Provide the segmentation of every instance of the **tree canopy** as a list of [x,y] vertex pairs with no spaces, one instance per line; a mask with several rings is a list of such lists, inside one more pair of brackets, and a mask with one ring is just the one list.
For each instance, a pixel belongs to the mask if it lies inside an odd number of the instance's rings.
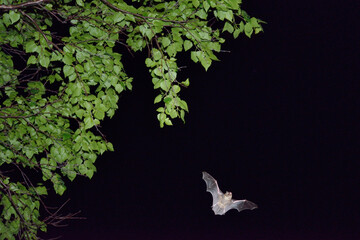
[[73,217],[73,215],[61,216],[57,210],[53,211],[44,204],[43,197],[52,187],[57,194],[62,195],[66,189],[65,183],[66,179],[73,180],[79,175],[91,178],[96,170],[94,163],[98,156],[109,150],[113,151],[113,145],[108,141],[98,127],[105,117],[111,118],[117,109],[118,96],[124,91],[132,89],[133,78],[127,75],[123,65],[122,51],[136,52],[140,51],[147,56],[145,63],[157,95],[153,103],[159,106],[156,111],[160,126],[172,125],[172,119],[181,118],[185,123],[185,113],[189,111],[186,101],[180,98],[180,91],[189,86],[189,79],[178,79],[177,53],[186,52],[191,60],[202,65],[206,71],[213,62],[218,60],[216,53],[221,52],[221,46],[225,41],[224,36],[237,38],[241,33],[249,37],[262,31],[261,20],[249,16],[241,7],[241,0],[185,0],[173,1],[151,0],[138,1],[102,0],[36,0],[32,1],[16,0],[0,0],[0,164],[1,168],[0,175],[0,239],[37,239],[38,230],[46,231],[48,225],[56,225],[64,219]]

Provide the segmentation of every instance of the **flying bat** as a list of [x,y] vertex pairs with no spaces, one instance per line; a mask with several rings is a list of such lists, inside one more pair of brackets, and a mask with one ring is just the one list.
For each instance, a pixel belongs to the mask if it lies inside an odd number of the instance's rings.
[[203,176],[202,177],[205,182],[206,182],[207,190],[209,192],[212,194],[213,200],[212,210],[214,211],[215,215],[223,215],[228,211],[232,209],[237,209],[240,213],[240,211],[248,209],[252,210],[258,207],[255,203],[254,203],[245,199],[246,200],[238,200],[232,199],[232,193],[230,192],[226,192],[225,194],[220,190],[216,180],[209,174],[206,172],[202,172]]

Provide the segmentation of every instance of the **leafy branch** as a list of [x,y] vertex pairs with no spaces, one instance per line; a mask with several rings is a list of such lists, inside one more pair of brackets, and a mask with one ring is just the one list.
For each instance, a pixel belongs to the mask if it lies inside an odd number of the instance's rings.
[[[37,239],[38,231],[46,231],[47,226],[61,226],[64,220],[78,219],[77,214],[59,214],[64,205],[54,209],[47,206],[42,197],[53,192],[62,195],[66,189],[66,179],[72,181],[79,176],[91,178],[96,171],[95,163],[98,157],[106,151],[114,151],[113,146],[99,129],[103,120],[114,116],[119,98],[124,91],[132,89],[133,78],[127,74],[123,64],[122,50],[132,53],[141,52],[148,55],[144,63],[149,70],[149,76],[156,92],[154,102],[157,106],[156,115],[161,126],[172,125],[175,119],[180,119],[185,122],[185,115],[189,110],[188,104],[180,95],[182,90],[190,85],[190,79],[179,75],[180,68],[177,63],[179,53],[185,52],[192,61],[199,63],[207,70],[213,62],[219,60],[217,56],[226,37],[232,36],[236,38],[242,34],[249,37],[262,31],[262,20],[249,16],[241,7],[241,0],[201,0],[155,1],[144,0],[136,7],[123,1],[105,0],[74,1],[68,0],[39,0],[23,2],[16,0],[0,1],[0,72],[0,166],[11,170],[0,172],[0,233],[6,232],[0,239]],[[40,216],[40,209],[44,210],[45,216]]]
[[43,4],[49,2],[53,1],[51,0],[33,0],[35,1],[31,1],[18,4],[12,5],[8,5],[0,4],[0,10],[12,10],[25,8],[32,7]]

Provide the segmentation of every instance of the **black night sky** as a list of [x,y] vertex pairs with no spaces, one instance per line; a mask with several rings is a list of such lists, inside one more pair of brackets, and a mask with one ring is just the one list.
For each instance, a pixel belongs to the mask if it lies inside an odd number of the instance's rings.
[[[70,184],[65,195],[53,202],[64,202],[67,198],[71,199],[65,211],[75,212],[79,209],[86,220],[68,221],[69,226],[62,228],[50,228],[47,237],[62,236],[62,239],[157,239],[210,239],[272,240],[323,239],[331,240],[350,239],[360,239],[360,199],[359,195],[360,141],[360,88],[359,75],[355,68],[359,68],[359,36],[358,23],[359,1],[296,1],[244,0],[243,8],[249,13],[266,21],[265,32],[248,39],[244,37],[227,41],[223,49],[232,51],[220,55],[221,62],[215,62],[207,72],[199,65],[186,60],[181,60],[181,66],[188,66],[182,70],[180,77],[190,77],[190,87],[182,92],[182,96],[188,101],[190,112],[186,117],[186,124],[177,121],[173,127],[159,128],[153,100],[158,93],[154,90],[142,56],[126,58],[127,73],[135,77],[133,91],[122,95],[119,102],[119,109],[114,119],[107,119],[102,125],[102,131],[114,145],[116,152],[106,153],[97,160],[97,171],[92,180],[81,178]],[[223,216],[215,216],[211,209],[212,200],[201,177],[201,171],[207,171],[218,180],[220,187],[223,191],[232,191],[234,199],[249,199],[259,206],[257,210],[239,212],[232,210]]]

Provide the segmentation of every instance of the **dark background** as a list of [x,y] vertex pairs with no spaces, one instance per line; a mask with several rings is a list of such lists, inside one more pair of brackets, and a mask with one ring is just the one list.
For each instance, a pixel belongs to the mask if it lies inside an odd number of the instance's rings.
[[[176,121],[175,126],[160,129],[157,121],[153,99],[158,93],[154,90],[142,56],[126,59],[127,72],[135,78],[133,91],[123,94],[119,102],[119,109],[115,117],[103,123],[102,131],[114,145],[115,152],[103,154],[97,161],[97,171],[92,180],[78,178],[59,201],[71,199],[65,210],[74,212],[80,209],[86,220],[70,221],[68,227],[49,230],[48,237],[62,235],[64,239],[295,239],[360,239],[360,199],[359,194],[360,140],[360,90],[359,75],[355,68],[359,68],[359,38],[358,23],[359,1],[348,2],[330,1],[285,1],[245,0],[243,6],[250,14],[269,22],[264,26],[265,32],[250,39],[243,37],[236,40],[228,40],[223,48],[232,52],[220,54],[221,62],[214,63],[206,73],[201,66],[183,59],[181,63],[188,67],[182,70],[180,77],[190,77],[191,83],[189,88],[182,91],[182,96],[188,101],[190,112],[186,117],[186,125]],[[205,184],[200,175],[205,169],[218,180],[221,189],[232,191],[235,199],[248,199],[258,204],[259,208],[252,211],[230,211],[224,216],[215,216],[211,209],[211,195],[205,191]]]

